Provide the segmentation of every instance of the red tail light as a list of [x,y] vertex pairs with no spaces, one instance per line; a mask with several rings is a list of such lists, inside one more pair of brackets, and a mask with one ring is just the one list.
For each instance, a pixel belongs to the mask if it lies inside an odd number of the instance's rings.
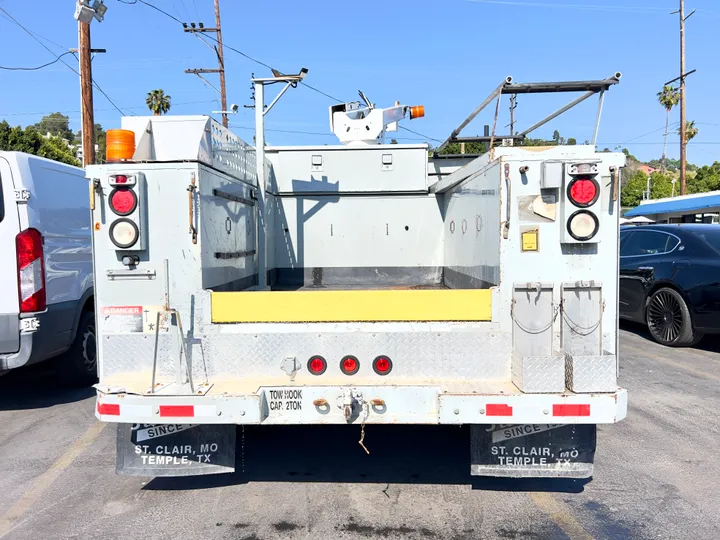
[[37,229],[28,229],[18,234],[16,238],[16,251],[17,255],[20,313],[26,313],[44,311],[46,307],[45,273],[42,240],[42,234]]
[[599,196],[599,186],[596,180],[589,178],[576,178],[570,182],[567,188],[568,197],[575,206],[582,207],[586,207],[590,206],[596,202]]
[[137,206],[137,197],[132,189],[123,188],[112,190],[110,197],[110,205],[113,212],[121,216],[126,216],[134,212]]
[[359,369],[359,362],[357,358],[353,356],[350,355],[343,357],[340,363],[340,367],[343,373],[347,375],[354,375]]
[[326,371],[327,367],[327,362],[323,357],[319,356],[315,356],[310,358],[307,365],[310,372],[315,375],[322,375]]
[[126,184],[127,182],[127,176],[125,175],[116,175],[115,174],[114,179],[115,184]]
[[378,356],[373,362],[373,370],[379,375],[385,375],[389,373],[392,369],[392,362],[390,358],[386,356]]

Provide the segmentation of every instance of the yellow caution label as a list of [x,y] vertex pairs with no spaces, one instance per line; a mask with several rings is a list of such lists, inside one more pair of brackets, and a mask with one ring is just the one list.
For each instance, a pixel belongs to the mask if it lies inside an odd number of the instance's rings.
[[522,251],[538,251],[538,230],[537,229],[533,230],[522,232]]

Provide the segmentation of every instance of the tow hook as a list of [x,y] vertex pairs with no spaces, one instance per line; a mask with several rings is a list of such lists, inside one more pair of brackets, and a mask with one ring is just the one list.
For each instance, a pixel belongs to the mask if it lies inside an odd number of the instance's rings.
[[351,423],[353,419],[354,412],[362,410],[364,402],[361,391],[346,389],[343,392],[340,402],[338,406],[343,410],[346,422]]

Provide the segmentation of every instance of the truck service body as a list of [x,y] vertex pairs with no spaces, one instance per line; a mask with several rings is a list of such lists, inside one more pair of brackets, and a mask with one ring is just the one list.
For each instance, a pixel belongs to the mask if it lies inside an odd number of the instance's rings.
[[91,185],[99,367],[97,415],[101,421],[119,423],[118,472],[134,474],[200,474],[231,471],[234,462],[217,449],[223,445],[233,452],[236,424],[352,424],[363,430],[371,424],[471,424],[472,474],[514,476],[590,476],[597,424],[617,423],[627,415],[627,392],[617,386],[618,193],[623,154],[596,152],[593,145],[545,147],[498,146],[480,157],[429,157],[427,144],[377,144],[409,108],[375,109],[370,103],[331,107],[331,126],[345,134],[342,145],[277,147],[248,145],[209,117],[123,117],[122,127],[135,133],[136,151],[127,162],[87,167]]

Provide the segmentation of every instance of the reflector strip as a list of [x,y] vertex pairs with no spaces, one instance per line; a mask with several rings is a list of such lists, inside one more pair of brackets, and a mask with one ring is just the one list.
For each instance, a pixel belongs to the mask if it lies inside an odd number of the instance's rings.
[[554,404],[553,407],[553,416],[590,416],[590,404]]
[[98,414],[103,415],[109,415],[120,416],[120,405],[111,403],[101,403],[97,402],[97,410]]
[[194,405],[161,405],[159,408],[159,413],[160,417],[195,417]]
[[512,416],[513,412],[513,407],[506,404],[486,404],[486,416]]

